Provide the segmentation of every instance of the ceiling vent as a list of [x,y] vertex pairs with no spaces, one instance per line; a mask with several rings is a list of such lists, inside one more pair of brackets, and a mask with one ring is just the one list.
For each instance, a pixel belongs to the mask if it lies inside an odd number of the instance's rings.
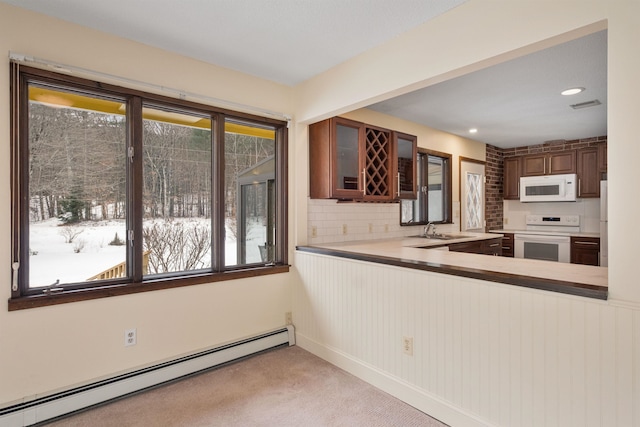
[[579,109],[591,107],[596,106],[601,104],[600,100],[595,99],[590,101],[569,105],[574,109]]

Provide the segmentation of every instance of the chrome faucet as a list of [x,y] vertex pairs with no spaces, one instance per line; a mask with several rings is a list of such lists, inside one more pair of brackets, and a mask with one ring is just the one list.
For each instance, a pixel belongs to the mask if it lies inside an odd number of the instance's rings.
[[431,236],[432,234],[432,236],[436,234],[436,226],[432,222],[428,222],[426,226],[424,228],[424,236],[427,237],[429,236],[429,231],[430,227],[432,230]]

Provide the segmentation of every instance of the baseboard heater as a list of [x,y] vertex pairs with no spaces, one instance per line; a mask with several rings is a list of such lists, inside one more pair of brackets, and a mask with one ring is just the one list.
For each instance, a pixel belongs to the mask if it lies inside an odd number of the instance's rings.
[[0,427],[22,427],[37,424],[152,387],[218,366],[266,350],[285,345],[295,345],[294,327],[290,325],[284,328],[204,351],[125,374],[12,406],[0,410]]

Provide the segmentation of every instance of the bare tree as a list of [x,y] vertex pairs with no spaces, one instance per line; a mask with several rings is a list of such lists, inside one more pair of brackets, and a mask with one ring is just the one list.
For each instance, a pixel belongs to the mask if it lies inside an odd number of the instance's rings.
[[61,235],[65,238],[65,243],[72,243],[77,236],[81,234],[81,233],[85,230],[81,228],[76,226],[66,225],[61,227],[61,229],[59,233]]
[[144,251],[150,251],[149,262],[149,272],[153,274],[180,271],[188,271],[208,267],[210,261],[204,257],[211,252],[211,234],[208,227],[196,224],[190,224],[186,226],[181,222],[169,220],[154,223],[143,228]]

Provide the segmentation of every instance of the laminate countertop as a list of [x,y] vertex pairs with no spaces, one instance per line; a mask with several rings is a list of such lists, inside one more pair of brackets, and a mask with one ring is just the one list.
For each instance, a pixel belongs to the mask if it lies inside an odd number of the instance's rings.
[[332,243],[310,246],[300,246],[296,249],[301,251],[353,259],[460,276],[550,291],[601,299],[607,299],[608,279],[608,269],[603,267],[486,255],[448,251],[445,245],[462,242],[493,239],[501,235],[494,233],[465,233],[450,233],[461,237],[448,240],[438,240],[421,237],[412,237]]

